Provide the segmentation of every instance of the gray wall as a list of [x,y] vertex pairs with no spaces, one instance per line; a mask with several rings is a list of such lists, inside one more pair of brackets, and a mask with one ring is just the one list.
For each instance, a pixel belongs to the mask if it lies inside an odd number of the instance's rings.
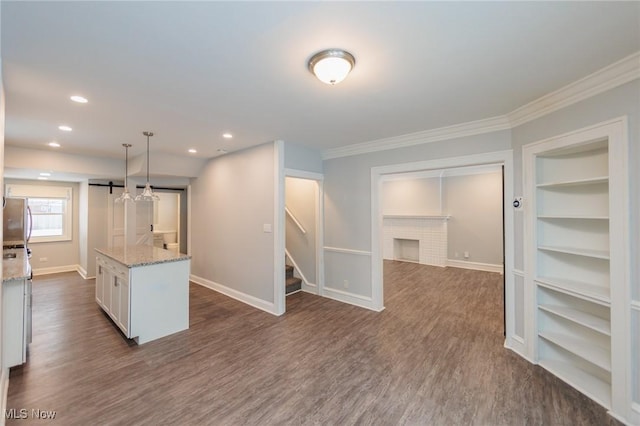
[[[502,192],[502,172],[495,172],[471,175],[443,177],[443,190],[444,212],[451,216],[448,223],[448,259],[484,263],[495,265],[503,265]],[[464,251],[469,251],[469,259],[464,258]]]
[[[79,184],[72,182],[63,182],[32,180],[27,180],[5,179],[5,185],[10,184],[45,186],[72,187],[72,238],[70,241],[30,243],[29,246],[32,250],[32,257],[30,262],[35,274],[41,269],[60,267],[75,267],[80,264],[79,247],[80,236],[79,229]],[[48,259],[46,261],[40,260],[44,258]]]
[[318,186],[316,181],[290,177],[285,177],[285,204],[305,230],[304,235],[288,215],[285,219],[286,248],[310,284],[317,284],[316,271],[316,206]]
[[313,149],[297,144],[289,142],[284,142],[284,164],[285,168],[303,170],[318,173],[323,173],[323,165],[321,156],[319,152]]
[[[509,130],[496,132],[404,148],[326,160],[324,164],[325,218],[325,246],[371,252],[371,167],[398,164],[506,150],[510,149],[511,134]],[[371,258],[363,255],[329,251],[325,253],[325,287],[343,290],[343,280],[349,280],[349,292],[366,297],[371,297]]]
[[[217,157],[206,164],[200,176],[192,181],[192,243],[192,274],[267,302],[274,302],[274,234],[276,230],[274,192],[275,169],[274,164],[274,143],[268,143],[257,147]],[[272,224],[274,232],[266,234],[263,230],[263,224]]]
[[427,178],[394,180],[383,182],[381,190],[381,209],[383,215],[442,215],[441,180],[438,176],[431,178]]

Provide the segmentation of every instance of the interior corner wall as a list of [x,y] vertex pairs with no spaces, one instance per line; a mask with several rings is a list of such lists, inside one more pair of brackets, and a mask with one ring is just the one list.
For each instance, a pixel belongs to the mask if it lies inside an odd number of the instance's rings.
[[[278,231],[275,222],[275,193],[274,183],[277,172],[274,159],[276,147],[274,143],[267,143],[256,147],[214,158],[205,165],[199,177],[192,180],[191,189],[191,251],[192,255],[191,272],[195,282],[203,281],[208,285],[245,300],[253,299],[270,304],[274,304],[274,237]],[[264,232],[264,225],[271,225],[273,232]]]
[[[505,130],[496,132],[384,151],[330,159],[324,161],[325,251],[325,289],[333,288],[357,297],[372,298],[371,255],[371,167],[447,158],[507,150],[511,148],[511,130]],[[343,285],[345,279],[349,283],[348,290]]]
[[[497,172],[457,176],[450,176],[443,178],[443,196],[444,212],[451,216],[448,222],[448,259],[453,260],[498,265],[503,265],[503,215],[502,172]],[[467,259],[464,255],[465,251],[470,255]]]
[[87,277],[88,257],[87,242],[89,230],[88,225],[88,207],[89,188],[88,181],[79,182],[78,198],[79,212],[79,232],[78,236],[79,246],[79,265],[82,271]]

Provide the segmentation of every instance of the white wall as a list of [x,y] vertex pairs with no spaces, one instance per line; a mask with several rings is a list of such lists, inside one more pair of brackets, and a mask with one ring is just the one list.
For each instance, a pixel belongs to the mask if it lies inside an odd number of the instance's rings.
[[291,218],[287,216],[285,221],[286,233],[286,248],[310,284],[317,284],[316,271],[316,205],[318,189],[317,182],[312,180],[289,177],[285,177],[285,204],[294,215],[307,233],[302,233]]
[[[274,305],[274,237],[278,231],[275,221],[275,181],[278,171],[275,165],[278,146],[272,142],[256,147],[218,157],[209,161],[198,178],[192,180],[191,191],[192,228],[191,243],[192,260],[191,264],[194,281],[210,286],[267,310]],[[272,226],[273,232],[264,232],[264,224]]]
[[[493,265],[503,265],[502,188],[502,172],[496,172],[490,173],[456,176],[450,176],[443,178],[443,191],[444,211],[451,216],[448,222],[448,259]],[[464,251],[469,252],[469,258],[464,257]]]
[[438,176],[430,178],[393,180],[387,181],[382,184],[381,195],[382,215],[442,215],[441,180]]
[[66,270],[75,270],[80,263],[79,248],[80,235],[79,230],[79,183],[65,182],[5,179],[4,184],[13,184],[43,186],[72,187],[72,239],[68,241],[44,242],[30,242],[29,245],[32,251],[32,257],[30,262],[35,274]]

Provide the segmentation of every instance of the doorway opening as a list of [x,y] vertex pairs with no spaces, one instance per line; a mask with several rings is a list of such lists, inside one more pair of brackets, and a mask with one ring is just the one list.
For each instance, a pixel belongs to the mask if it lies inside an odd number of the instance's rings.
[[286,297],[299,292],[305,292],[320,295],[322,291],[322,185],[323,176],[319,174],[287,169],[285,173],[284,192],[284,215],[285,269],[286,273],[284,291]]
[[[372,167],[371,172],[371,243],[371,270],[372,292],[370,308],[379,311],[385,308],[384,302],[385,298],[383,281],[384,243],[384,218],[382,201],[382,188],[386,176],[397,174],[439,172],[449,169],[477,166],[489,166],[493,165],[504,168],[504,176],[502,194],[502,200],[504,207],[504,241],[502,245],[504,256],[503,264],[504,272],[504,312],[506,337],[505,346],[512,348],[519,345],[519,338],[514,335],[516,295],[514,289],[514,273],[513,269],[514,255],[514,210],[505,206],[510,206],[513,198],[513,152],[509,150],[465,156],[423,161],[385,166]],[[458,252],[460,261],[464,261],[465,249]],[[467,260],[471,261],[471,251]]]
[[[460,301],[470,292],[478,292],[478,296],[491,292],[493,300],[486,301],[504,313],[504,284],[503,169],[501,164],[485,165],[389,174],[382,177],[380,197],[382,214],[384,296],[386,301],[407,286],[418,286],[424,290],[440,294],[448,288],[450,292],[461,291]],[[404,273],[414,276],[412,280],[399,279]],[[406,262],[422,265],[407,267],[397,263]],[[440,287],[442,279],[451,282],[445,287]],[[492,324],[497,316],[492,314]],[[501,319],[501,323],[504,333],[504,323]]]

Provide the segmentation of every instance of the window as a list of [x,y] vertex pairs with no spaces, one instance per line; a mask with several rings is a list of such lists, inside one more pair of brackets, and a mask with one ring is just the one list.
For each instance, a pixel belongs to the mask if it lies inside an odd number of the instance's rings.
[[31,211],[32,223],[31,237],[30,242],[35,243],[40,242],[63,241],[67,241],[72,239],[72,188],[68,187],[36,185],[20,185],[8,184],[6,188],[6,197],[26,197],[28,200],[28,205]]

